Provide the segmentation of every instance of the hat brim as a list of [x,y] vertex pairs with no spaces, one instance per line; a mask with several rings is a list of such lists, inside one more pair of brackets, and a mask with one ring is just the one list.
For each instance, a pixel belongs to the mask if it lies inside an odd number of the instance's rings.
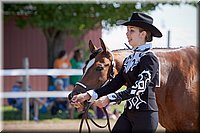
[[147,30],[151,32],[152,34],[152,36],[156,37],[160,37],[158,38],[162,37],[162,33],[153,25],[142,21],[131,21],[119,20],[117,23],[117,25],[131,26],[135,26],[143,28],[145,30]]

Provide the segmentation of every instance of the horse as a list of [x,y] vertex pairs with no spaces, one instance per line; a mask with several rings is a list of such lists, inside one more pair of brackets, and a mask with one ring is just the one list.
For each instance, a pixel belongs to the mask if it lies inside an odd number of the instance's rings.
[[[160,86],[156,88],[156,98],[158,106],[159,111],[159,122],[166,130],[166,132],[199,132],[198,123],[198,116],[199,118],[198,109],[198,83],[199,85],[197,68],[198,68],[197,60],[198,56],[197,47],[183,47],[185,48],[171,49],[154,49],[152,50],[158,58],[160,62]],[[108,47],[104,43],[102,39],[100,39],[101,44],[101,48],[97,48],[90,40],[89,43],[89,47],[91,54],[90,60],[88,60],[83,70],[83,74],[82,78],[75,87],[72,94],[78,91],[83,92],[87,91],[87,90],[99,88],[109,82],[118,72],[121,69],[124,59],[134,51],[126,49],[116,50],[110,51]],[[91,62],[92,58],[95,59]]]

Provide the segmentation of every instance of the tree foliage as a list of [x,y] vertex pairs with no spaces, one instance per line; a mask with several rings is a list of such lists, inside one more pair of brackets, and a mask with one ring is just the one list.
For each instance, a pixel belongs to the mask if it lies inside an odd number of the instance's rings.
[[[16,22],[19,27],[31,26],[41,28],[43,31],[47,41],[48,45],[48,53],[49,51],[48,57],[53,59],[49,59],[49,66],[52,65],[52,61],[53,61],[55,57],[55,53],[59,50],[63,48],[64,43],[61,43],[61,36],[67,36],[65,35],[71,36],[82,35],[87,31],[91,29],[97,27],[101,25],[102,20],[104,23],[103,27],[107,27],[115,25],[116,21],[120,19],[126,19],[130,16],[132,12],[136,11],[141,12],[148,12],[154,10],[158,6],[162,4],[167,4],[178,5],[182,3],[177,2],[173,2],[169,3],[165,2],[128,2],[124,3],[117,2],[111,3],[107,2],[101,3],[102,2],[84,3],[62,3],[64,2],[56,3],[37,3],[31,2],[27,3],[23,3],[4,3],[3,8],[4,12],[4,17],[5,19],[11,16],[16,16]],[[194,1],[189,3],[185,3],[195,6],[198,6]]]
[[42,28],[43,29],[55,29],[63,31],[64,30],[70,32],[70,34],[77,35],[75,34],[80,33],[85,30],[93,28],[94,26],[103,20],[106,20],[106,23],[113,24],[116,19],[120,19],[122,18],[127,19],[131,12],[136,11],[146,11],[153,10],[157,4],[158,3],[150,3],[141,5],[144,7],[137,9],[136,8],[137,3],[128,3],[124,4],[112,3],[81,3],[77,4],[73,3],[45,3],[35,4],[31,3],[27,4],[11,4],[9,3],[4,5],[4,14],[21,16],[17,19],[17,23],[19,27],[23,27],[27,25],[29,25]]
[[[121,19],[127,19],[133,11],[146,12],[151,11],[161,4],[170,4],[175,5],[182,4],[179,2],[173,2],[169,3],[165,2],[133,2],[119,3],[121,2],[115,3],[100,3],[95,3],[4,3],[4,15],[8,16],[9,15],[22,16],[17,19],[17,23],[19,27],[23,27],[27,25],[38,27],[44,29],[55,29],[63,31],[68,31],[70,34],[75,35],[89,29],[94,28],[94,26],[103,20],[106,22],[106,26],[115,24],[116,20]],[[186,4],[195,5],[195,2],[191,2]]]

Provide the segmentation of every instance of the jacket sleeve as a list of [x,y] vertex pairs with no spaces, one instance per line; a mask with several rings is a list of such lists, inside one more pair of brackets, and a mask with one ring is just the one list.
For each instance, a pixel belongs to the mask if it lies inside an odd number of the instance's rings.
[[149,84],[155,76],[158,71],[159,67],[158,59],[153,55],[144,55],[141,59],[138,65],[139,65],[139,74],[137,79],[133,85],[125,90],[117,93],[112,93],[108,95],[108,97],[110,100],[110,102],[114,102],[119,103],[123,100],[126,100],[137,95],[139,95],[143,92],[144,92],[146,88],[147,88]]
[[123,72],[123,66],[122,68],[119,72],[115,77],[115,78],[111,80],[108,84],[100,88],[95,90],[95,91],[98,95],[98,97],[100,97],[114,92],[121,88],[124,84],[125,86],[126,81],[123,76],[122,74]]

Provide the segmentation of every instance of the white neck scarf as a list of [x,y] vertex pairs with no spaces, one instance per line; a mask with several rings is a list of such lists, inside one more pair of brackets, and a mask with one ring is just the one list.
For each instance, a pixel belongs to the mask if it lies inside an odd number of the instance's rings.
[[144,44],[139,46],[135,48],[133,48],[134,54],[132,54],[126,58],[125,63],[124,61],[124,65],[125,69],[124,70],[126,74],[128,71],[132,71],[135,66],[139,63],[141,57],[145,55],[145,53],[151,49],[152,49],[152,44],[150,43],[148,44]]

